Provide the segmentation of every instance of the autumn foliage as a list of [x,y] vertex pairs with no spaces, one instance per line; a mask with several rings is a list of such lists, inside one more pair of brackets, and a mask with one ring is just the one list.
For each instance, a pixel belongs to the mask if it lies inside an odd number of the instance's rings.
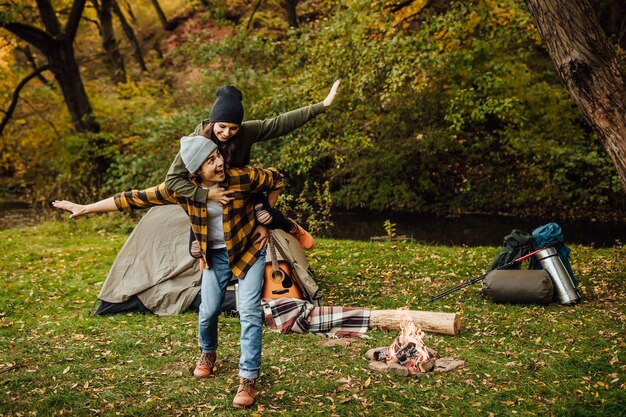
[[[297,2],[298,26],[290,25],[283,2],[199,1],[161,2],[167,19],[180,21],[174,30],[164,30],[150,2],[119,1],[123,15],[135,30],[146,65],[145,70],[137,63],[136,53],[118,18],[113,18],[114,34],[126,65],[126,82],[115,82],[102,45],[95,9],[88,3],[74,45],[82,77],[100,132],[76,133],[60,90],[50,72],[32,80],[22,92],[15,113],[2,134],[0,168],[5,191],[42,202],[54,198],[89,198],[132,187],[148,186],[162,180],[177,149],[178,139],[209,113],[216,87],[228,83],[243,89],[247,118],[264,118],[321,100],[334,79],[342,79],[340,94],[331,111],[284,138],[255,146],[253,162],[276,166],[286,173],[289,193],[299,196],[307,181],[328,185],[334,206],[350,208],[358,207],[427,213],[498,213],[591,218],[622,217],[626,209],[626,194],[600,142],[560,83],[524,3],[515,0],[429,1],[392,2],[311,0]],[[8,103],[14,88],[33,69],[23,40],[0,29],[0,93],[3,103]],[[45,63],[45,57],[33,47],[29,49],[38,65]],[[20,20],[25,9],[16,9],[6,16]],[[73,2],[54,3],[61,10]]]

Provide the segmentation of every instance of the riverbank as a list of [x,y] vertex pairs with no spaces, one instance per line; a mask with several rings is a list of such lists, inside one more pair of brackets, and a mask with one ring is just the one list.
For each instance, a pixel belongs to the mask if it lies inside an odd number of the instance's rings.
[[[467,366],[451,373],[417,379],[370,371],[364,353],[371,348],[391,344],[398,332],[369,331],[370,339],[360,339],[345,345],[326,346],[324,338],[308,335],[283,335],[264,330],[264,357],[258,402],[251,412],[262,416],[279,415],[403,416],[410,415],[558,415],[609,416],[622,414],[625,405],[626,369],[624,352],[626,247],[598,248],[572,244],[572,266],[581,284],[584,301],[573,307],[495,305],[482,297],[479,284],[430,304],[428,297],[483,272],[498,251],[497,247],[430,246],[422,243],[373,242],[319,239],[317,247],[306,255],[328,304],[379,308],[401,308],[461,313],[462,333],[458,336],[428,335],[424,342],[444,355],[464,360]],[[232,415],[231,401],[236,387],[239,324],[235,318],[220,318],[220,370],[215,378],[199,381],[189,374],[197,353],[195,314],[165,317],[145,315],[87,316],[110,266],[129,233],[123,221],[116,223],[108,215],[76,220],[47,223],[35,228],[0,230],[0,317],[2,362],[0,372],[0,414],[135,415]]]

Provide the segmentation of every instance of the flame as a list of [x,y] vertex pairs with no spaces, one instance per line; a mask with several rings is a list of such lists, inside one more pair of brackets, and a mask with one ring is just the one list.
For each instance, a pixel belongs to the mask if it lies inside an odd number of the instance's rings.
[[410,346],[411,351],[410,358],[405,364],[411,373],[415,373],[420,372],[419,363],[424,362],[430,359],[430,355],[423,342],[424,333],[420,328],[416,327],[412,320],[407,320],[402,324],[399,335],[394,342],[389,348],[387,362],[398,362],[406,349]]

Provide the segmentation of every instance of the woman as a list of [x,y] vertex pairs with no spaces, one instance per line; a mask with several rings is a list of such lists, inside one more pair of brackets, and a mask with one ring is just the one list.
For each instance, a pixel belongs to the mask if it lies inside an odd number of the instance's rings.
[[207,191],[222,185],[233,193],[224,206],[212,201],[198,202],[170,190],[163,184],[141,191],[136,190],[117,194],[113,197],[88,205],[81,205],[66,201],[55,201],[52,206],[70,211],[72,218],[90,213],[133,210],[166,204],[178,204],[189,214],[192,230],[199,245],[206,267],[203,271],[198,331],[201,356],[194,371],[195,377],[209,377],[215,370],[218,343],[218,318],[226,287],[232,276],[239,278],[239,309],[241,328],[239,373],[240,385],[232,405],[238,408],[248,407],[254,403],[256,381],[260,372],[262,337],[262,314],[260,302],[266,251],[252,241],[256,222],[252,193],[277,192],[283,187],[282,175],[274,169],[259,169],[248,166],[240,168],[225,168],[223,159],[215,143],[200,135],[181,138],[180,157],[195,186]]
[[[202,121],[195,129],[192,135],[201,135],[211,138],[217,145],[225,160],[227,167],[241,167],[250,163],[251,148],[254,143],[272,139],[289,133],[325,111],[333,102],[338,90],[339,79],[333,85],[327,97],[321,102],[282,114],[272,119],[243,121],[242,92],[232,86],[224,86],[217,90],[216,97],[208,119]],[[305,250],[314,248],[314,241],[310,234],[294,221],[286,217],[278,210],[273,208],[279,195],[275,193],[266,197],[262,194],[255,195],[255,208],[259,223],[271,229],[279,228],[295,237]],[[195,201],[204,202],[211,200],[224,205],[230,201],[232,191],[218,188],[209,190],[200,189],[189,182],[184,164],[179,153],[176,157],[167,174],[165,182],[168,188]],[[264,246],[265,236],[258,241]]]

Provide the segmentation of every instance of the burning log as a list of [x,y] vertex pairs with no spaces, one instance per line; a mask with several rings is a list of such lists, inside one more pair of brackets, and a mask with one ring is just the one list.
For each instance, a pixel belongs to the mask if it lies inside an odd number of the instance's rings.
[[409,318],[400,325],[400,333],[390,346],[380,348],[372,349],[366,352],[366,357],[372,361],[369,365],[370,369],[379,371],[388,372],[404,376],[419,376],[431,372],[446,372],[459,367],[464,366],[464,362],[448,358],[440,358],[436,351],[426,346],[423,342],[424,332]]
[[452,335],[456,335],[460,333],[461,323],[460,315],[456,313],[434,312],[410,310],[371,310],[369,327],[394,328],[400,329],[405,322],[409,320],[424,331],[428,332]]

